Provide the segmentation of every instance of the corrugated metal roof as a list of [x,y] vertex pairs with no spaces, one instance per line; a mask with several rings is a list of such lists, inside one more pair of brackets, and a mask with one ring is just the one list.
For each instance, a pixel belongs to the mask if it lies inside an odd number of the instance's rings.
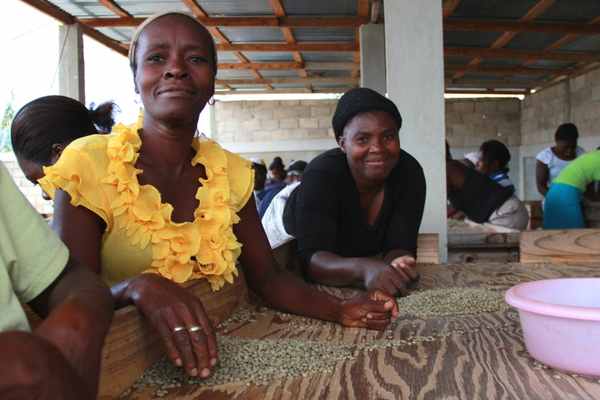
[[516,35],[506,47],[510,49],[529,50],[539,50],[544,49],[558,40],[564,35],[560,34],[543,33],[533,32],[523,32]]
[[528,12],[528,10],[536,4],[539,0],[461,0],[458,6],[450,18],[480,18],[511,19],[519,19]]
[[304,41],[309,42],[353,42],[355,39],[355,29],[351,28],[317,28],[319,29],[312,28],[294,28],[293,33],[296,40],[300,42]]
[[357,11],[357,0],[299,0],[283,0],[282,3],[287,14],[291,16],[306,15],[356,15]]
[[277,77],[297,77],[299,76],[297,70],[259,70],[259,72],[262,76],[266,78]]
[[[499,20],[517,22],[537,5],[540,0],[461,0],[447,20],[467,19],[482,22]],[[552,75],[547,76],[520,74],[516,68],[514,74],[506,73],[506,68],[512,66],[561,70],[577,63],[571,62],[540,60],[527,65],[522,59],[489,59],[478,57],[479,63],[484,67],[505,67],[498,71],[470,71],[464,76],[474,80],[494,79],[499,82],[510,80],[520,85],[525,80],[548,78]],[[328,17],[357,16],[357,0],[281,0],[288,17]],[[588,22],[600,16],[600,0],[557,0],[530,22]],[[276,17],[270,0],[197,0],[198,5],[211,17]],[[273,43],[284,44],[287,40],[278,26],[260,26],[253,27],[223,26],[210,30],[218,44],[222,34],[230,43]],[[351,27],[324,27],[291,27],[291,32],[298,43],[311,42],[354,43],[357,28]],[[134,17],[146,17],[153,14],[170,10],[191,13],[182,0],[114,0],[118,5]],[[451,47],[488,49],[504,32],[479,31],[444,31],[444,44]],[[85,0],[50,0],[51,3],[77,18],[106,18],[117,19],[118,15],[97,1]],[[565,36],[564,34],[548,33],[520,32],[502,46],[507,49],[541,51]],[[580,35],[554,51],[586,52],[596,54],[600,53],[600,35]],[[300,52],[302,59],[306,62],[354,62],[355,55],[354,51],[325,51],[321,52]],[[293,51],[269,52],[253,51],[241,51],[250,62],[294,62]],[[123,44],[129,43],[134,27],[120,26],[95,28],[101,33]],[[331,65],[322,70],[312,68],[308,70],[309,78],[315,76],[332,77],[350,75],[348,66],[340,66],[338,70],[331,71]],[[220,79],[254,79],[255,75],[248,70],[224,70],[219,72]],[[475,56],[471,57],[447,56],[445,62],[447,67],[463,67],[475,60]],[[297,77],[297,70],[260,70],[263,77]],[[231,51],[219,53],[219,62],[240,62],[238,57]],[[336,84],[321,84],[320,88],[338,88]],[[107,40],[108,45],[119,51],[119,47]],[[453,71],[447,70],[446,75],[453,76]],[[463,81],[462,86],[469,87]]]
[[555,1],[550,8],[541,15],[539,19],[541,21],[562,21],[569,20],[575,22],[585,22],[589,21],[600,14],[600,1],[596,0],[564,0],[560,1]]
[[337,62],[335,61],[344,62],[349,62],[353,60],[353,56],[352,53],[346,52],[302,52],[301,54],[305,61],[328,61]]
[[228,16],[242,16],[246,15],[250,16],[263,15],[272,15],[273,11],[268,0],[203,0],[198,2],[207,13],[211,16],[225,15]]
[[457,31],[444,31],[444,46],[477,47],[488,47],[502,34],[497,32],[479,32]]
[[291,53],[287,52],[253,52],[247,51],[242,53],[250,60],[258,62],[277,61],[293,61],[293,57]]
[[243,28],[223,27],[219,30],[233,43],[267,42],[281,42],[285,41],[281,29],[274,27],[268,27],[260,28],[262,27]]

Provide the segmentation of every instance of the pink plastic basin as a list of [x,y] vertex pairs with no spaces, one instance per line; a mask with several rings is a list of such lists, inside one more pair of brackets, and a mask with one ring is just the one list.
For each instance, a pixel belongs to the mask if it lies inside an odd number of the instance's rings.
[[532,357],[549,366],[559,369],[587,375],[600,376],[600,278],[568,278],[536,281],[517,285],[508,290],[506,294],[507,303],[518,309],[526,347]]

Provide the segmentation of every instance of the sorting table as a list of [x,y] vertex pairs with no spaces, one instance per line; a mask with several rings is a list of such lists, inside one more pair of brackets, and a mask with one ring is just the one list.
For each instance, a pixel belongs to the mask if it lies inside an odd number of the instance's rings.
[[[421,318],[406,316],[396,322],[391,332],[379,332],[353,328],[344,328],[335,324],[292,316],[284,318],[277,312],[256,307],[256,318],[251,321],[228,327],[225,334],[265,340],[289,338],[334,343],[354,344],[391,338],[396,340],[414,337],[429,337],[426,341],[360,351],[351,359],[339,362],[332,373],[274,380],[267,385],[249,385],[245,382],[237,382],[211,387],[200,385],[186,386],[172,390],[162,398],[196,399],[398,399],[600,399],[600,382],[598,378],[584,377],[554,370],[541,365],[531,358],[525,349],[517,311],[509,308],[503,311],[470,315]],[[536,264],[465,264],[461,265],[422,265],[418,267],[421,275],[418,289],[431,289],[457,287],[484,288],[503,292],[516,283],[541,279],[579,276],[600,278],[600,268],[591,266]],[[156,388],[149,387],[132,392],[127,399],[153,399]],[[350,296],[354,291],[346,289],[322,288],[339,296]]]

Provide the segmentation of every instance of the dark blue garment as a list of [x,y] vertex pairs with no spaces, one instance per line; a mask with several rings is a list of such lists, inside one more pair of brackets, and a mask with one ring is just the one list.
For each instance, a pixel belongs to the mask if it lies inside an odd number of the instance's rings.
[[259,209],[258,209],[261,220],[271,202],[273,199],[286,185],[283,181],[278,181],[265,187],[262,193],[262,198],[260,201]]

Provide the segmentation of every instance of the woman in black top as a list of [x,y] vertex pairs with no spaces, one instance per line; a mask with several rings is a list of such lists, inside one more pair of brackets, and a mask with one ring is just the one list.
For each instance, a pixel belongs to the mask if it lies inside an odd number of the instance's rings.
[[314,281],[331,285],[363,287],[369,289],[381,289],[392,295],[404,292],[406,285],[417,277],[414,267],[418,232],[422,217],[425,199],[425,179],[421,166],[411,155],[400,149],[399,132],[402,120],[396,106],[388,99],[369,89],[361,88],[348,91],[339,101],[333,119],[333,127],[339,147],[328,151],[314,159],[305,170],[302,183],[291,195],[286,205],[283,218],[286,231],[297,239],[299,255],[304,262],[306,276]]

